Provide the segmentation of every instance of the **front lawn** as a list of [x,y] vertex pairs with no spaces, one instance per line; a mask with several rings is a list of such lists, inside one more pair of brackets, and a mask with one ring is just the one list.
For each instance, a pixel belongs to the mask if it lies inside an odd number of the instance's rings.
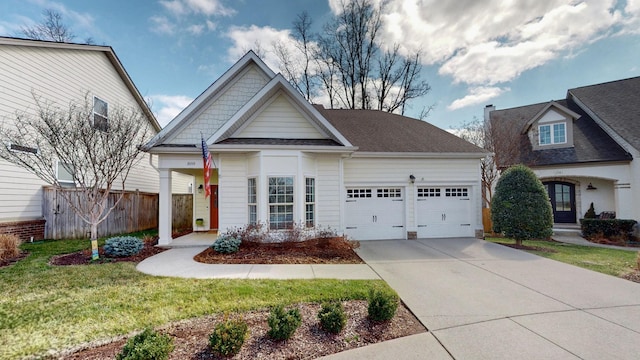
[[[636,270],[636,262],[637,252],[569,244],[551,241],[527,240],[522,243],[525,246],[538,248],[538,250],[524,250],[531,253],[544,257],[603,273],[616,276],[622,276]],[[502,244],[514,244],[515,240],[502,238],[486,238],[487,241]]]
[[133,263],[115,263],[69,266],[52,266],[47,263],[53,255],[73,252],[89,247],[88,240],[64,240],[23,244],[22,249],[31,253],[28,257],[11,266],[0,268],[0,359],[13,359],[71,347],[87,342],[129,333],[147,326],[156,326],[178,320],[211,314],[258,309],[281,303],[316,302],[333,299],[365,299],[370,289],[376,287],[389,288],[380,280],[363,281],[315,280],[206,280],[154,277],[137,272]]

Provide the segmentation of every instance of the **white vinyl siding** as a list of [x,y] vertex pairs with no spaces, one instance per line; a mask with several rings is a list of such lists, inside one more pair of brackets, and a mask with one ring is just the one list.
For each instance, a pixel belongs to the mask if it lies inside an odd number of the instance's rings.
[[[103,51],[48,48],[27,46],[0,45],[0,111],[0,118],[11,121],[17,112],[23,112],[27,115],[34,115],[37,109],[33,98],[32,91],[44,102],[67,110],[71,101],[81,106],[86,99],[91,104],[94,94],[99,96],[111,106],[132,106],[139,110],[139,105],[124,82]],[[42,187],[48,184],[18,167],[0,160],[0,221],[31,219],[42,217]],[[141,155],[141,160],[130,173],[126,189],[157,193],[159,180],[157,171],[149,166],[145,155]]]
[[340,161],[339,156],[318,156],[317,163],[316,190],[316,226],[330,227],[336,230],[340,228],[340,210],[341,206],[340,195],[343,190],[340,179]]
[[246,225],[248,217],[247,202],[247,161],[245,156],[241,154],[224,154],[220,156],[219,165],[221,175],[218,180],[219,186],[219,209],[220,207],[219,220],[220,228],[225,229],[235,227],[241,227]]
[[319,139],[327,137],[321,133],[291,104],[286,96],[280,95],[272,102],[243,129],[237,134],[232,137],[249,138],[268,138],[291,139]]

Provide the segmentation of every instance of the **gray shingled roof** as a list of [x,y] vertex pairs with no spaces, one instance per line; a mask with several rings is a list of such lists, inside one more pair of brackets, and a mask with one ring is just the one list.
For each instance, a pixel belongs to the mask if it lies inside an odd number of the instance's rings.
[[[507,109],[491,111],[491,124],[497,129],[498,139],[495,143],[496,161],[500,167],[521,163],[531,166],[551,165],[594,162],[611,161],[631,161],[631,156],[604,131],[599,125],[571,100],[556,100],[558,104],[564,106],[580,115],[574,122],[573,134],[574,146],[567,148],[533,150],[527,135],[522,133],[524,126],[530,120],[549,103],[548,102]],[[505,139],[513,139],[513,141],[505,141]]]
[[316,106],[319,112],[361,152],[405,152],[428,153],[485,153],[486,151],[450,133],[424,121],[382,111],[370,110],[325,109],[321,106]]
[[615,81],[577,88],[569,90],[569,94],[574,96],[588,108],[595,113],[597,117],[607,124],[614,131],[636,149],[640,150],[640,77],[631,78]]

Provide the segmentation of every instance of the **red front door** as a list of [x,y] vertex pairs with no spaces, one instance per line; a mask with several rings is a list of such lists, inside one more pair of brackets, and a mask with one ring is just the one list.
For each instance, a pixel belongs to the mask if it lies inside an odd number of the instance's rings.
[[210,203],[210,225],[211,223],[210,229],[218,229],[219,224],[218,217],[219,219],[218,198],[218,185],[210,185],[211,190]]

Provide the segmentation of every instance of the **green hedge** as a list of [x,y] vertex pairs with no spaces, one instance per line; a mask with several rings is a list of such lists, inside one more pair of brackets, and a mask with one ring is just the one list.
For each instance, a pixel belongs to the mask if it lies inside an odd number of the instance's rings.
[[632,230],[633,226],[636,224],[637,220],[613,219],[580,219],[582,233],[585,238],[589,238],[601,234],[607,237],[623,236],[627,240]]

